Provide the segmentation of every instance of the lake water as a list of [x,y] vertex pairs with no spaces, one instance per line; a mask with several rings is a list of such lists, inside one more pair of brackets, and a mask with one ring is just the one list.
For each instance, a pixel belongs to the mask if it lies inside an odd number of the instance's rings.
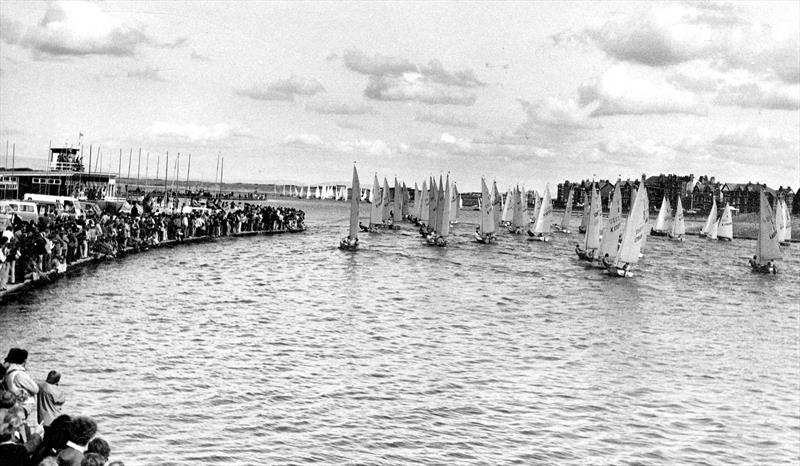
[[337,250],[338,239],[346,234],[347,205],[290,200],[307,212],[308,232],[301,234],[243,238],[153,251],[89,267],[0,308],[0,352],[17,345],[31,350],[28,368],[39,379],[53,368],[63,372],[62,385],[70,395],[64,412],[90,414],[99,422],[99,434],[113,445],[112,457],[127,464],[578,464],[798,464],[800,454],[800,244],[788,249],[777,276],[752,275],[747,264],[756,242],[712,243],[692,236],[682,245],[650,237],[633,279],[613,279],[578,262],[572,250],[580,235],[557,235],[548,245],[505,234],[495,246],[471,242],[476,213],[464,211],[447,248],[426,247],[410,224],[401,232],[364,236],[356,253]]

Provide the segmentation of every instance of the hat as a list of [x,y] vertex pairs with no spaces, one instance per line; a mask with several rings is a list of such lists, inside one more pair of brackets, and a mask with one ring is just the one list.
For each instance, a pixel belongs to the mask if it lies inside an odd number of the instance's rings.
[[27,360],[28,356],[28,351],[23,349],[17,348],[11,348],[6,356],[5,361],[14,364],[23,364]]

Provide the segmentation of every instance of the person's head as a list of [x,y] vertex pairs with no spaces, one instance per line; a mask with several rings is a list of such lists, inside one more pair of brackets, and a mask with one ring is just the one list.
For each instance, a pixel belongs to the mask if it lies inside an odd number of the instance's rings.
[[49,426],[44,426],[44,436],[43,440],[45,444],[56,450],[62,449],[66,447],[66,443],[69,439],[69,425],[72,420],[72,416],[63,413],[54,419]]
[[69,440],[77,444],[82,446],[86,445],[89,441],[97,432],[97,424],[93,419],[87,416],[77,416],[68,424]]
[[53,456],[48,456],[41,460],[38,464],[38,466],[59,466],[58,464],[58,460]]
[[9,409],[13,407],[16,403],[16,396],[12,393],[8,391],[0,392],[0,409]]
[[46,380],[47,383],[52,384],[58,384],[60,381],[61,375],[58,371],[54,370],[51,370],[48,374]]
[[111,450],[109,444],[103,438],[97,437],[90,441],[87,445],[87,452],[95,453],[103,457],[106,462],[110,456]]
[[81,462],[81,466],[104,466],[106,459],[100,455],[96,453],[86,453],[83,457]]
[[11,348],[6,356],[5,361],[11,364],[17,364],[22,365],[26,363],[28,356],[28,351],[24,349],[18,348]]

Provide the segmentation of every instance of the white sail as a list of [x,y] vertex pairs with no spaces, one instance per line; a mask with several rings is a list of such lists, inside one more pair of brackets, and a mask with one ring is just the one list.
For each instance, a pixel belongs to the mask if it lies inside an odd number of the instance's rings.
[[493,184],[490,197],[493,207],[493,221],[495,229],[499,228],[503,208],[502,197],[497,187],[496,180]]
[[678,196],[676,210],[672,226],[672,230],[671,232],[673,236],[685,235],[685,223],[684,214],[682,206],[682,201],[680,196]]
[[588,216],[587,227],[584,244],[584,250],[588,251],[599,248],[600,244],[600,217],[601,213],[600,202],[600,196],[593,182],[592,187],[592,192]]
[[573,197],[574,190],[570,189],[564,212],[561,223],[561,228],[565,230],[569,229],[571,215],[572,211]]
[[402,218],[402,196],[399,182],[395,176],[394,183],[394,196],[392,210],[394,217],[395,221],[400,221]]
[[542,200],[538,202],[538,213],[534,228],[534,233],[545,235],[551,232],[552,216],[552,202],[549,190],[549,184],[546,184],[544,196]]
[[583,201],[581,223],[580,227],[585,233],[588,228],[589,219],[590,217],[589,213],[590,209],[590,203],[587,199],[587,194],[584,188],[582,195]]
[[782,237],[783,241],[787,242],[791,240],[791,231],[792,227],[791,220],[791,215],[786,202],[784,198],[782,201],[782,206],[784,210],[783,218],[784,220],[783,228],[784,230]]
[[732,216],[732,212],[730,206],[726,202],[726,206],[720,219],[717,231],[717,238],[732,240],[733,239]]
[[455,181],[452,186],[452,190],[450,198],[450,202],[451,204],[450,208],[449,221],[452,222],[456,222],[458,217],[458,205],[459,195]]
[[307,186],[306,195],[306,199],[311,199],[312,197],[312,196],[311,185]]
[[322,196],[321,195],[320,187],[318,186],[317,185],[315,192],[315,196],[313,196],[317,199],[321,199]]
[[660,231],[665,231],[667,218],[669,217],[670,208],[670,204],[665,195],[662,200],[661,207],[653,230]]
[[450,227],[449,220],[449,213],[451,205],[450,201],[451,193],[451,189],[449,181],[449,173],[443,188],[440,188],[441,194],[440,201],[441,199],[441,204],[440,228],[436,231],[443,237],[448,237]]
[[420,205],[420,213],[419,217],[421,222],[427,225],[429,221],[429,194],[428,189],[427,182],[428,181],[424,180],[422,186],[421,193],[419,201]]
[[360,190],[360,183],[355,165],[354,164],[353,171],[352,188],[354,193],[351,197],[350,227],[349,232],[350,237],[354,239],[357,238],[359,227],[359,206],[360,198],[357,194]]
[[533,203],[534,201],[533,210],[533,215],[531,219],[531,224],[529,228],[530,231],[533,232],[535,231],[536,225],[538,219],[542,204],[541,200],[537,191],[534,189],[533,196]]
[[772,210],[766,197],[765,189],[760,191],[760,218],[758,242],[756,260],[759,265],[763,265],[768,261],[780,259],[781,255],[778,242],[778,234],[775,225]]
[[428,213],[429,221],[429,226],[433,229],[435,229],[437,224],[438,196],[438,189],[435,178],[431,176],[430,180],[429,197],[429,215]]
[[389,190],[388,179],[384,178],[382,193],[382,219],[385,223],[390,218],[391,206],[391,194]]
[[376,174],[374,178],[373,187],[371,193],[370,223],[370,225],[377,225],[382,223],[382,200],[379,182]]
[[612,199],[610,204],[608,217],[606,222],[602,231],[602,236],[599,253],[599,257],[603,257],[607,254],[613,259],[616,255],[622,231],[621,225],[622,223],[622,201],[621,197],[620,181],[618,180],[616,184]]
[[490,195],[488,188],[485,183],[484,177],[481,180],[482,189],[481,193],[480,224],[480,233],[483,234],[495,233],[494,207]]
[[717,216],[717,208],[716,199],[712,197],[712,206],[705,224],[701,231],[701,233],[708,235],[711,230],[712,226],[716,224]]
[[512,222],[512,226],[515,228],[519,228],[523,227],[523,207],[522,194],[518,187],[514,192],[514,198]]
[[622,238],[622,242],[615,260],[615,266],[622,267],[625,263],[634,264],[638,262],[645,234],[645,218],[643,213],[646,194],[642,194],[645,189],[643,182],[639,187],[637,195],[628,218]]
[[505,201],[503,205],[502,212],[501,221],[510,223],[513,220],[513,201],[514,195],[513,197],[512,189],[509,188],[507,192],[505,197]]

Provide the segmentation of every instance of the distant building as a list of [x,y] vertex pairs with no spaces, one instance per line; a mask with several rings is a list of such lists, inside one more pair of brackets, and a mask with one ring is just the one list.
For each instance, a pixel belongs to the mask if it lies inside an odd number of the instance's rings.
[[117,196],[116,175],[109,173],[87,172],[83,162],[83,157],[77,148],[66,147],[50,148],[49,162],[46,170],[33,170],[28,168],[6,169],[0,171],[0,197],[7,199],[21,199],[26,193],[76,197],[82,199],[100,199]]
[[667,175],[661,174],[659,175],[646,178],[645,182],[651,210],[659,210],[662,200],[665,196],[672,207],[677,205],[677,197],[681,197],[685,209],[694,185],[694,175],[682,176],[673,174]]
[[776,190],[768,187],[764,184],[754,183],[748,181],[748,183],[726,183],[722,186],[721,190],[724,201],[734,208],[740,213],[745,213],[758,212],[760,207],[760,201],[759,194],[762,190],[766,191],[768,201],[773,205],[777,195]]
[[713,200],[716,199],[718,204],[722,203],[721,192],[722,183],[717,182],[714,177],[708,177],[704,175],[699,177],[697,182],[693,187],[689,203],[684,205],[687,210],[697,214],[708,214],[713,204]]

